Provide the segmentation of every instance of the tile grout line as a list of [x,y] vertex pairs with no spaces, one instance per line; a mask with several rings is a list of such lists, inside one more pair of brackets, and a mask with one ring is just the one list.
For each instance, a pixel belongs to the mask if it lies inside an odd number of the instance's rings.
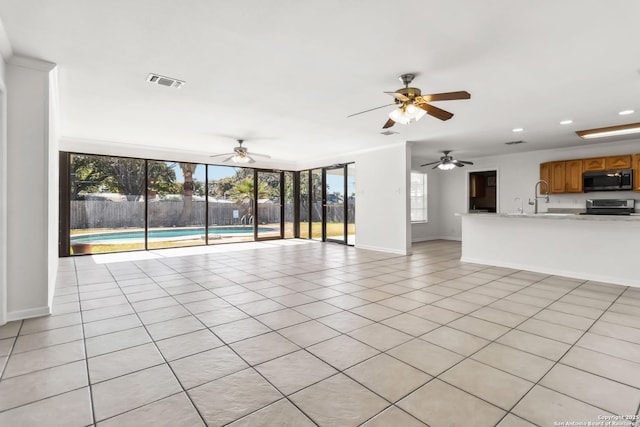
[[[84,358],[84,362],[87,378],[87,388],[88,388],[91,407],[91,412],[93,426],[96,424],[95,407],[93,392],[93,388],[91,386],[91,380],[89,368],[89,364],[87,351],[86,344],[86,340],[83,315],[82,308],[79,300],[78,304],[80,311],[80,317],[81,323],[82,335]],[[77,289],[78,299],[80,299],[80,293],[79,289],[78,280],[77,265],[74,259],[73,266],[74,264],[75,280]]]
[[[157,345],[153,337],[149,332],[146,325],[142,321],[134,307],[132,306],[135,314],[145,331],[151,339],[155,349],[171,372],[174,378],[182,390],[182,392],[178,392],[158,399],[153,402],[147,403],[115,415],[111,418],[133,411],[154,402],[162,400],[177,394],[184,393],[200,418],[204,425],[207,425],[206,421],[200,411],[194,403],[171,366]],[[118,285],[118,283],[107,264],[107,269],[114,279]],[[125,298],[131,305],[131,303],[125,294]],[[148,367],[135,372],[139,372],[150,367]],[[155,366],[162,366],[162,364],[154,365]],[[117,286],[121,289],[119,285]],[[87,365],[88,367],[88,360]]]
[[[532,387],[511,407],[508,413],[511,413],[516,406],[537,386],[543,387],[568,397],[586,404],[590,406],[599,408],[606,411],[606,410],[595,405],[590,404],[576,397],[567,395],[568,394],[551,389],[540,384],[541,381],[548,375],[551,370],[553,370],[568,353],[572,349],[577,345],[574,343],[560,356],[538,381],[536,381]],[[577,343],[588,331],[608,310],[622,294],[625,291],[622,291],[615,300],[611,302],[609,306],[598,318],[594,320],[590,327],[585,330],[581,336],[576,342]],[[585,372],[589,372],[578,368],[575,368]],[[587,281],[578,286],[579,287]],[[629,288],[626,286],[625,290]],[[532,421],[526,420],[530,422]]]
[[20,332],[22,329],[24,322],[24,320],[20,320],[20,327],[19,325],[18,330],[16,333],[15,337],[10,337],[8,338],[13,338],[13,342],[10,349],[5,362],[0,370],[0,381],[5,380],[4,375],[7,367],[10,361],[11,356],[14,354],[15,345],[16,345],[18,337],[20,336]]
[[[589,281],[583,281],[583,282],[579,284],[559,297],[554,301],[553,301],[545,306],[540,308],[537,312],[530,316],[526,319],[514,326],[510,327],[510,328],[505,334],[511,332],[509,331],[515,330],[518,326],[527,321],[531,319],[538,313],[543,310],[548,309],[553,311],[557,311],[556,310],[549,308],[553,303],[557,302],[568,294],[572,292],[586,284]],[[352,314],[366,318],[368,321],[372,321],[371,325],[379,324],[384,325],[382,321],[386,320],[387,318],[379,320],[376,320],[368,318],[357,313],[352,312],[353,309],[371,304],[376,304],[380,301],[382,301],[383,300],[372,301],[368,300],[365,304],[349,308],[350,309],[341,308],[343,307],[337,307],[343,312],[348,312]],[[457,280],[458,278],[467,276],[474,273],[475,272],[479,272],[490,269],[491,268],[484,268],[486,269],[472,271],[472,272],[463,275],[457,278],[454,278],[446,279],[442,282],[441,282],[423,287],[418,289],[411,289],[408,291],[402,294],[392,294],[387,298],[384,299],[389,299],[397,296],[401,296],[406,294],[412,292],[419,290],[427,290],[428,287],[433,286],[440,284],[445,283],[448,281]],[[422,306],[427,306],[434,305],[432,304],[443,299],[451,298],[455,299],[455,295],[456,296],[467,291],[486,285],[490,284],[491,282],[495,282],[499,280],[497,279],[493,279],[486,283],[482,284],[474,284],[477,285],[473,288],[463,289],[456,288],[452,288],[460,291],[453,294],[446,296],[438,295],[443,297],[439,300],[433,301],[432,303],[426,304],[421,302]],[[588,319],[593,321],[590,327],[585,330],[581,336],[581,337],[585,335],[596,323],[604,314],[609,313],[611,308],[625,293],[629,288],[627,287],[626,289],[615,298],[615,300],[610,303],[606,310],[602,311],[597,319]],[[490,307],[492,303],[493,304],[498,301],[502,300],[511,295],[520,291],[521,290],[533,285],[533,284],[538,283],[545,279],[541,279],[536,282],[533,282],[523,288],[521,288],[512,292],[512,293],[499,298],[494,301],[485,304],[476,309],[471,312],[466,314],[462,313],[461,319],[462,318],[468,316],[474,312],[483,308],[488,307],[492,308],[494,307]],[[177,270],[173,269],[173,267],[166,265],[165,266],[172,269],[177,272],[174,274],[177,274],[186,278],[193,282],[195,284],[207,291],[211,292],[215,298],[220,298],[226,301],[223,297],[213,294],[212,289],[213,288],[207,288],[203,285],[187,276],[184,275],[184,270]],[[190,314],[188,315],[183,316],[186,317],[196,317],[196,319],[202,323],[206,329],[210,331],[213,335],[217,337],[217,335],[198,318],[198,314],[203,314],[201,313],[196,314],[192,312],[191,311],[191,310],[186,308],[185,305],[187,303],[181,303],[179,300],[177,305],[178,305],[182,307],[187,310]],[[279,331],[282,329],[293,326],[303,323],[311,321],[318,321],[319,318],[313,317],[310,318],[310,319],[303,322],[285,326],[284,328],[274,329],[273,329],[267,325],[270,331],[265,333],[265,334],[273,332],[276,332],[281,338],[282,336]],[[405,280],[411,280],[421,276],[416,276],[412,278],[404,278],[399,280],[395,282],[384,283],[378,286],[366,286],[364,287],[368,290],[370,289],[377,290],[376,288],[383,286],[386,286],[395,283],[401,282]],[[271,300],[271,298],[267,297],[259,292],[260,289],[253,289],[245,287],[244,285],[248,283],[253,283],[253,281],[251,282],[245,282],[241,283],[233,282],[240,286],[244,288],[249,292],[254,292],[260,294],[263,298],[264,296],[264,300]],[[317,289],[326,289],[337,285],[326,285],[317,283],[309,280],[301,279],[299,279],[317,286],[316,290]],[[88,370],[88,357],[86,351],[86,338],[84,335],[84,326],[83,327],[83,339],[85,346],[84,351],[85,349],[85,366],[86,364]],[[257,314],[254,316],[249,314],[249,318],[253,319],[263,324],[262,322],[255,317],[262,315],[263,314],[272,313],[280,310],[274,310],[276,311],[271,311],[259,314]],[[362,343],[368,345],[366,342],[360,341],[356,338],[349,335],[348,334],[352,332],[354,332],[352,331],[343,333],[339,331],[341,335],[345,335]],[[365,263],[378,263],[385,264],[385,261],[390,261],[390,259],[385,259],[387,260],[370,260]],[[286,306],[285,308],[279,309],[282,310],[293,310],[297,312],[296,307],[299,307],[300,305],[296,306]],[[308,274],[310,273],[296,273],[296,274],[285,276],[279,276],[282,277],[296,277],[300,275]],[[464,358],[463,360],[465,360],[469,358],[474,354],[486,347],[487,346],[484,346],[471,355],[467,356],[461,355],[465,357]],[[407,311],[402,311],[396,315],[390,317],[393,317],[405,314],[412,314]],[[517,273],[521,271],[514,271],[507,275],[503,276],[499,278],[504,278]],[[299,294],[305,294],[305,292],[310,292],[311,290],[307,291],[303,291],[295,290],[294,293]],[[436,330],[458,319],[454,319],[446,324],[442,324],[438,326],[435,330]],[[552,367],[547,373],[560,362],[559,361],[563,356],[564,358],[564,355],[559,358],[560,359],[556,360]],[[150,277],[152,276],[146,276],[149,277],[158,286],[163,289],[164,289],[162,285]],[[368,360],[379,355],[380,354],[385,354],[387,353],[385,352],[390,350],[388,349],[383,352],[377,354],[365,360]],[[419,337],[421,336],[414,336],[410,334],[408,334],[412,337],[408,341],[415,339],[423,339]],[[315,302],[323,302],[327,303],[324,299],[319,298],[315,298]],[[492,323],[496,323],[497,325],[506,326],[499,323],[488,320],[482,319],[480,318],[479,320],[487,321]],[[331,270],[328,268],[322,268],[324,269],[316,270],[318,272],[325,272]],[[165,361],[164,364],[169,364],[164,357],[164,355],[159,350],[156,345],[156,348],[160,353]],[[365,386],[357,382],[357,380],[353,380],[355,381],[366,389],[377,395],[378,394],[369,389]],[[231,306],[242,311],[244,311],[242,309],[234,304],[230,303],[230,307]],[[223,346],[227,346],[233,350],[230,345],[231,344],[226,344],[224,340],[221,340]],[[504,334],[491,341],[486,345],[489,345],[493,343],[502,336],[504,335]],[[457,268],[457,267],[453,266],[455,267],[446,268],[438,271],[444,271]],[[175,300],[176,295],[184,295],[182,294],[169,294],[168,296],[172,297]],[[566,355],[567,352],[576,346],[577,341],[572,345],[570,347],[568,351],[564,353]],[[138,318],[141,322],[142,327],[145,327],[145,331],[147,325],[141,321],[141,319],[138,315]],[[383,273],[383,275],[393,275],[393,271],[389,272]],[[354,266],[361,265],[361,263],[357,263],[349,264],[349,266]],[[360,291],[354,291],[350,293],[343,293],[343,295],[350,295],[354,293]],[[505,313],[509,313],[511,312],[506,311],[499,308],[494,308],[497,310],[504,311]],[[308,354],[309,352],[307,349],[308,345],[307,347],[302,347],[301,350],[305,350]],[[18,334],[15,338],[13,345],[15,346],[15,344],[19,335],[19,332]],[[394,328],[387,325],[384,326],[386,326],[404,333],[404,331],[399,330],[395,328]],[[122,293],[122,289],[119,285],[118,281],[116,279],[116,283]],[[79,285],[76,285],[76,291],[79,295]],[[249,337],[239,341],[236,342],[238,342],[245,341],[243,340],[254,338],[255,336],[253,337]],[[248,365],[255,371],[257,371],[253,365],[249,364]],[[590,298],[592,297],[580,295],[580,297],[586,298]],[[286,285],[279,285],[274,283],[274,286],[282,286],[286,287]],[[340,370],[338,370],[338,373],[343,373],[343,374],[349,376]],[[543,376],[537,383],[536,381],[536,385],[544,378],[544,374]],[[573,303],[569,303],[579,306],[581,306],[581,304]],[[269,360],[273,360],[279,357],[283,357],[281,355]],[[261,280],[256,280],[256,282],[263,280],[270,280],[261,278]],[[584,316],[572,314],[572,315],[580,317],[584,317]],[[156,341],[152,337],[152,341],[155,345]],[[310,387],[313,385],[318,383],[316,382],[306,387]],[[551,338],[540,336],[547,339],[555,340]],[[115,276],[113,276],[113,271],[109,270],[113,277],[115,278]],[[322,324],[328,328],[332,329],[330,326]],[[394,348],[403,344],[404,343],[401,343],[396,346],[391,348]],[[407,396],[412,393],[416,390],[414,390],[408,393]],[[109,319],[113,319],[115,317],[110,317],[103,320]],[[181,335],[185,335],[190,333],[192,332],[186,332],[188,333],[180,334]],[[127,294],[125,294],[125,298],[128,302]],[[138,311],[134,309],[134,313],[138,314]],[[389,408],[391,406],[389,406],[382,411],[383,412]],[[400,259],[403,257],[396,257],[394,259]],[[216,311],[217,309],[216,310],[212,310],[204,313],[213,312],[211,311]],[[97,336],[101,336],[109,334],[108,332],[107,334],[102,334]],[[468,393],[476,397],[478,397],[470,393],[465,391],[465,393]],[[377,268],[388,268],[386,267],[374,267]],[[173,319],[168,319],[164,321],[175,320]],[[82,317],[82,310],[80,310],[80,314]],[[120,331],[113,331],[115,332],[109,332],[111,333],[115,333]],[[530,333],[534,335],[541,336],[534,333]],[[247,414],[240,418],[241,419],[246,416],[249,414]],[[438,346],[438,344],[432,343],[431,344]],[[365,361],[361,361],[356,364],[362,363]],[[273,386],[269,381],[265,379],[266,381]],[[379,414],[377,414],[370,418],[370,419],[378,415]],[[182,386],[184,392],[186,392],[186,390]],[[523,397],[527,395],[528,393],[527,391]],[[127,348],[138,347],[136,346],[131,346],[133,347],[129,347]],[[432,273],[426,273],[427,276]],[[360,329],[362,328],[358,328],[354,330],[354,331]],[[470,332],[463,331],[461,332],[468,333]],[[227,280],[234,281],[231,279],[225,279]],[[345,283],[353,283],[351,282],[342,282]],[[191,271],[197,271],[197,269],[195,269]],[[85,325],[83,321],[81,325]],[[405,396],[399,399],[399,400],[403,399]],[[140,300],[143,301],[150,301],[148,300]],[[289,340],[285,337],[282,337],[287,340]],[[90,388],[91,391],[91,384],[89,384]],[[392,403],[391,407],[392,406],[396,406]],[[188,292],[184,294],[187,294],[192,292]],[[131,306],[131,303],[129,302],[129,306]],[[325,316],[322,317],[324,317],[331,316],[329,315]],[[167,337],[167,339],[171,338],[173,337]],[[450,352],[452,350],[446,349]],[[241,356],[237,355],[243,360]],[[615,357],[615,356],[608,355],[608,356]],[[612,379],[606,378],[610,381]],[[285,394],[285,398],[287,398],[288,400],[288,398]],[[264,289],[270,289],[268,288],[261,288]],[[558,312],[563,313],[562,311],[558,311]],[[325,341],[332,339],[330,338],[326,340]],[[133,263],[131,264],[135,265],[137,264]],[[109,296],[105,296],[106,299]],[[555,324],[552,321],[551,324]],[[262,363],[266,363],[266,361],[264,362],[260,362]],[[179,384],[180,382],[178,378],[178,382]],[[201,292],[199,291],[193,291],[196,292]],[[78,303],[81,304],[80,300]],[[591,308],[593,307],[590,307],[586,306],[586,307]],[[512,314],[518,314],[516,313],[511,313]],[[344,370],[351,368],[349,367]],[[262,408],[261,408],[257,410],[264,409]],[[129,412],[128,410],[124,413]],[[427,383],[431,381],[430,379]],[[516,402],[516,406],[517,404],[519,402]],[[447,262],[445,261],[440,261],[443,262]],[[375,277],[373,276],[368,276],[371,277]],[[549,277],[553,277],[551,276],[546,276]],[[360,280],[364,280],[362,279],[357,279]],[[386,292],[384,291],[379,291],[382,292]],[[19,327],[22,328],[22,325]],[[301,351],[299,350],[294,350],[297,351]],[[401,263],[397,263],[395,264],[399,264]],[[252,274],[254,273],[250,273],[248,274]],[[177,286],[181,286],[183,285],[179,285]],[[303,304],[301,305],[305,305],[307,304]],[[157,322],[155,323],[159,323],[161,322]],[[292,353],[288,353],[286,354],[290,354]],[[442,372],[446,372],[446,370]],[[438,377],[434,377],[432,378],[436,378]],[[511,413],[510,411],[507,413]],[[94,419],[95,421],[95,417],[94,415]],[[578,342],[580,339],[579,337]],[[378,349],[375,350],[379,351]],[[315,355],[312,356],[316,357]],[[327,362],[322,361],[325,363]],[[303,412],[304,414],[304,411],[300,411]],[[276,390],[278,390],[277,387]],[[268,406],[272,404],[267,405]],[[210,255],[212,254],[207,254]],[[164,258],[167,259],[169,258]],[[347,273],[350,274],[352,273]],[[360,286],[362,285],[357,285]],[[398,285],[401,286],[403,285]],[[442,285],[445,286],[447,285]],[[140,291],[143,292],[145,291]],[[154,299],[156,298],[151,298]],[[420,316],[415,316],[418,317]],[[426,320],[428,319],[423,319]],[[58,328],[53,328],[56,329]],[[522,331],[525,332],[527,331]],[[256,335],[259,336],[261,335]],[[422,340],[425,341],[427,340]],[[567,344],[569,343],[564,343]],[[203,350],[206,351],[208,350]],[[605,354],[607,353],[602,353]],[[189,356],[184,356],[187,357]],[[8,358],[7,361],[9,360]],[[402,362],[405,363],[407,362]],[[497,369],[499,368],[494,368]],[[505,372],[507,371],[502,371]],[[175,377],[175,372],[174,375]],[[333,374],[336,375],[338,374]],[[607,377],[602,377],[605,378]],[[324,380],[319,380],[322,381]],[[296,393],[298,392],[297,390]],[[122,414],[117,414],[120,415]]]
[[[463,392],[468,394],[489,404],[501,410],[501,411],[505,411],[505,409],[491,402],[490,402],[483,398],[461,388],[456,385],[452,384],[441,378],[441,376],[456,366],[460,364],[466,360],[470,359],[488,366],[494,369],[497,369],[510,375],[514,375],[516,377],[521,378],[513,374],[486,364],[480,361],[479,362],[471,357],[481,351],[485,348],[492,344],[497,343],[497,340],[514,330],[521,324],[532,318],[538,313],[542,311],[552,304],[553,302],[546,306],[542,307],[535,313],[514,326],[509,328],[509,329],[492,340],[488,340],[489,342],[485,345],[478,349],[474,352],[467,356],[454,352],[455,353],[463,356],[463,359],[449,367],[432,378],[429,382],[430,382],[434,379],[437,379]],[[533,282],[526,286],[518,290],[512,292],[497,300],[506,298],[506,297],[518,292],[523,289],[534,285],[539,283],[545,279],[540,279],[540,280]],[[566,292],[557,298],[554,302],[560,299],[567,294],[581,285],[582,284],[578,284],[578,285],[571,289]],[[469,315],[473,312],[462,316],[456,319],[450,321],[441,326],[453,327],[449,325],[449,324],[459,319]],[[511,413],[511,411],[515,405],[511,409],[506,411],[504,415],[498,421],[498,423],[502,421],[507,415]],[[484,306],[477,308],[474,312],[480,309],[485,307],[490,304],[492,304],[496,301],[494,301]],[[430,343],[449,351],[453,351],[434,343]],[[452,328],[461,332],[468,333],[470,332],[463,331],[454,327]],[[528,393],[527,391],[520,400]],[[500,324],[495,324],[502,326],[507,326]],[[536,385],[534,384],[531,388],[532,388]],[[508,277],[507,275],[503,277]],[[479,286],[484,286],[483,284]],[[484,320],[483,318],[479,320]],[[490,321],[489,321],[491,323],[495,323]]]

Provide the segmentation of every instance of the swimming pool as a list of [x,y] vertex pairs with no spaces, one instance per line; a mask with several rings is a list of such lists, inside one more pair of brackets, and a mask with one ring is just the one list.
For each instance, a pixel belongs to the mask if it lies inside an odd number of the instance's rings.
[[[96,242],[108,243],[139,242],[144,240],[144,231],[140,230],[134,231],[122,231],[97,233],[77,235],[71,236],[71,243],[98,243]],[[178,240],[188,238],[197,238],[201,236],[204,240],[205,227],[199,227],[197,228],[183,228],[155,229],[149,230],[149,240],[159,241],[164,240]],[[223,235],[231,237],[253,235],[253,227],[209,227],[209,235]],[[277,228],[259,227],[258,232],[265,233],[277,231]]]

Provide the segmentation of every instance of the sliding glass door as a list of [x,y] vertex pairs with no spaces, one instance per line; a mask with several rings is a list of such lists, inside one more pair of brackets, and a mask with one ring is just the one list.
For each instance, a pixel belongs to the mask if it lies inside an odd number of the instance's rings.
[[349,163],[299,172],[298,186],[299,198],[299,237],[322,241],[327,241],[350,245],[355,245],[355,212],[356,182],[355,163]]
[[346,181],[347,185],[346,202],[346,211],[347,233],[347,245],[355,245],[356,238],[355,221],[355,209],[356,187],[356,166],[354,162],[346,166],[347,170],[347,174]]
[[166,248],[206,244],[205,219],[205,165],[181,162],[147,161],[147,168],[147,243],[147,249]]
[[346,194],[345,166],[332,167],[325,168],[325,202],[324,206],[325,210],[325,219],[324,223],[326,240],[346,244],[346,201],[345,192]]
[[323,202],[324,196],[323,169],[315,169],[311,171],[311,196],[310,205],[311,227],[311,239],[315,240],[324,241],[325,237],[323,233],[324,229],[323,227],[324,215]]
[[263,171],[259,170],[256,172],[257,194],[256,204],[257,208],[256,223],[257,227],[256,231],[256,239],[275,238],[282,238],[283,232],[283,206],[282,202],[283,184],[283,172]]
[[310,170],[307,170],[299,172],[299,237],[307,239],[310,238],[310,199],[311,194],[310,185]]
[[353,245],[355,241],[355,164],[344,164],[298,172],[267,170],[240,167],[60,152],[60,256],[163,248],[297,237]]
[[208,244],[254,241],[253,204],[253,189],[254,173],[253,169],[227,166],[208,165],[207,170],[207,186],[208,196],[207,200],[208,222]]
[[69,174],[66,180],[69,185],[69,195],[68,228],[69,238],[67,249],[71,255],[81,254],[128,251],[145,249],[145,179],[146,161],[140,159],[106,156],[78,154],[71,154],[68,159],[69,167],[60,170],[67,170]]

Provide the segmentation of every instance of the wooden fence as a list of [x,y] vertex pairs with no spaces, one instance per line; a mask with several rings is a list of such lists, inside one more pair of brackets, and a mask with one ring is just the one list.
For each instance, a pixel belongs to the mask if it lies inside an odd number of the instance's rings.
[[[79,200],[71,202],[71,229],[106,228],[144,228],[145,202],[136,201],[111,201]],[[187,224],[178,224],[183,207],[183,201],[162,200],[149,202],[149,227],[161,227],[181,225],[192,226],[205,226],[205,201],[192,201],[192,207],[191,218]],[[209,225],[233,225],[245,223],[251,223],[248,206],[232,203],[209,202]],[[257,206],[260,223],[280,223],[280,205],[262,203]],[[342,222],[344,218],[344,211],[341,205],[328,205],[326,212],[328,222]],[[289,204],[285,209],[285,222],[293,222],[293,207]],[[321,218],[321,203],[313,204],[314,218]],[[349,223],[355,222],[355,214],[354,209],[349,209]],[[308,213],[301,210],[301,221],[308,221]]]

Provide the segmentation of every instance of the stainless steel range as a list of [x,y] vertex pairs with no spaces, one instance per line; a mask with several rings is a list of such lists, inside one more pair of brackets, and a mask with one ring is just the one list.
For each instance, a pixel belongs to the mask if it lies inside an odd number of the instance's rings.
[[629,215],[635,212],[635,199],[590,199],[586,201],[586,214],[595,215]]

